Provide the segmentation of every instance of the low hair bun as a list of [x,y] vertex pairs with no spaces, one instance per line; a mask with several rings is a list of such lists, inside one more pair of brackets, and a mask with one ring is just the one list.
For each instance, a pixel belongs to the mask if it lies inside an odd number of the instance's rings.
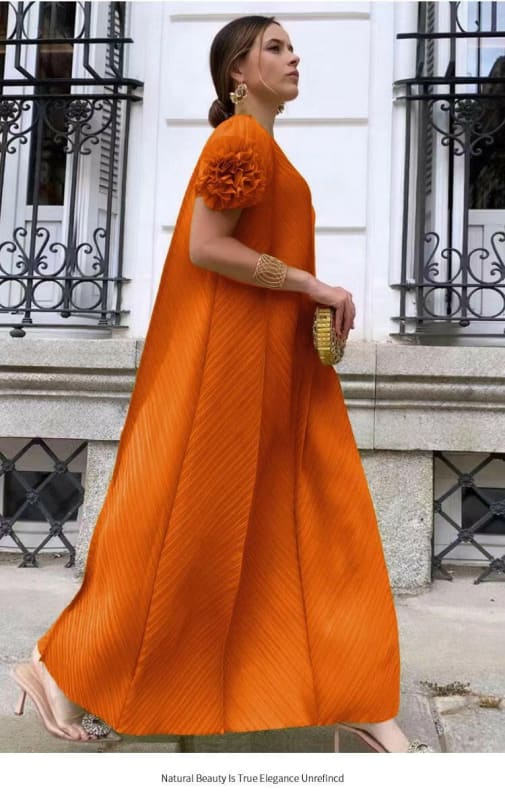
[[217,126],[231,116],[233,112],[232,113],[218,97],[211,105],[208,114],[208,120],[212,127],[216,128]]

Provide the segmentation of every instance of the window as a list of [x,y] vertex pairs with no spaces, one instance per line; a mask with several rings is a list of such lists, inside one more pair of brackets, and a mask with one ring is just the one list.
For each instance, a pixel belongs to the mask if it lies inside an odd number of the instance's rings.
[[402,264],[400,282],[394,286],[400,290],[399,331],[392,335],[414,336],[417,341],[461,342],[478,343],[487,337],[505,339],[505,4],[493,2],[419,3],[418,31],[398,35],[415,41],[417,70],[414,76],[398,82],[404,89],[406,133]]
[[6,517],[14,518],[18,521],[45,521],[55,519],[62,521],[77,520],[78,508],[82,501],[82,494],[80,488],[82,475],[75,472],[64,474],[27,470],[6,473],[4,488],[5,495],[3,513]]
[[[0,25],[4,35],[2,55],[3,81],[0,150],[0,251],[2,255],[0,278],[0,326],[11,328],[12,336],[24,336],[27,329],[62,327],[94,329],[96,336],[110,336],[112,328],[125,327],[122,303],[122,243],[124,227],[124,190],[126,179],[129,106],[142,98],[134,92],[143,82],[124,76],[124,46],[133,41],[125,34],[128,3],[21,2],[0,4]],[[6,38],[6,25],[19,38]]]
[[[34,87],[35,96],[55,95],[55,100],[39,106],[34,104],[32,122],[34,134],[31,138],[27,200],[28,205],[34,204],[34,192],[37,203],[44,205],[62,205],[64,201],[66,166],[66,147],[68,143],[64,135],[58,137],[55,133],[60,131],[64,134],[68,121],[65,117],[65,104],[57,100],[61,95],[70,94],[74,44],[63,41],[54,42],[53,39],[72,39],[74,35],[75,17],[75,3],[55,3],[41,2],[39,6],[38,40],[35,73],[36,79],[47,82]],[[38,124],[37,115],[43,108],[45,112],[42,125]]]
[[457,564],[483,568],[476,581],[500,579],[503,574],[505,535],[505,453],[449,452],[434,452],[434,513],[433,569],[438,576],[450,577],[450,568]]
[[1,43],[1,41],[7,39],[7,21],[9,4],[6,2],[1,2],[0,5],[0,79],[4,78],[5,63],[6,45]]

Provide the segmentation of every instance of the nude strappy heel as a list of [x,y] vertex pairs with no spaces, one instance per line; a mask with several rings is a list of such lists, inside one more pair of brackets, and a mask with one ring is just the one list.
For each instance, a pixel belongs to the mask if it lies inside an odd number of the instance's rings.
[[27,695],[29,696],[35,707],[46,730],[51,734],[59,738],[73,739],[67,734],[57,725],[46,697],[44,689],[33,665],[29,663],[22,663],[13,667],[10,674],[18,685],[20,689],[20,693],[18,702],[15,707],[14,712],[17,715],[23,715]]
[[[14,710],[15,715],[23,715],[27,694],[32,701],[46,730],[52,735],[70,741],[85,743],[97,742],[98,740],[121,741],[122,737],[112,731],[108,725],[92,714],[76,712],[73,718],[68,718],[62,723],[58,723],[52,710],[42,678],[33,660],[31,662],[18,664],[12,668],[10,675],[18,685],[20,690],[19,698]],[[86,732],[89,738],[85,739],[72,736],[61,727],[62,724],[79,724]]]
[[[391,752],[384,747],[379,740],[370,733],[361,728],[342,723],[338,723],[334,733],[334,751],[339,753],[339,729],[355,734],[365,742],[370,748],[376,752],[385,753]],[[409,740],[409,744],[408,749],[404,752],[435,752],[431,747],[417,739]]]

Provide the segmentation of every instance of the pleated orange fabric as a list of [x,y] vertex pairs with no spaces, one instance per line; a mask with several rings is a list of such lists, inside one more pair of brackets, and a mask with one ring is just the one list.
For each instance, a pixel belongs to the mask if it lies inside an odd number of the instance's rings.
[[336,371],[320,362],[313,347],[311,330],[314,303],[304,294],[247,285],[194,265],[189,260],[189,229],[196,192],[213,208],[244,207],[235,234],[244,244],[314,273],[314,217],[309,186],[267,131],[253,117],[242,115],[225,120],[209,137],[190,180],[167,255],[109,487],[90,544],[85,574],[80,590],[38,643],[42,659],[64,693],[124,734],[207,734],[385,720],[397,715],[399,704],[399,646],[396,614],[375,513]]

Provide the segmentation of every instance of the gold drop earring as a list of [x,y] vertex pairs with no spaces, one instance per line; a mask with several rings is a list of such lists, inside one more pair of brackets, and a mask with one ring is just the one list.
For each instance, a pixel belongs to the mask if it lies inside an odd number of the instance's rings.
[[234,105],[236,105],[243,101],[243,100],[247,95],[248,92],[246,83],[242,82],[236,86],[235,90],[229,93],[229,96]]

